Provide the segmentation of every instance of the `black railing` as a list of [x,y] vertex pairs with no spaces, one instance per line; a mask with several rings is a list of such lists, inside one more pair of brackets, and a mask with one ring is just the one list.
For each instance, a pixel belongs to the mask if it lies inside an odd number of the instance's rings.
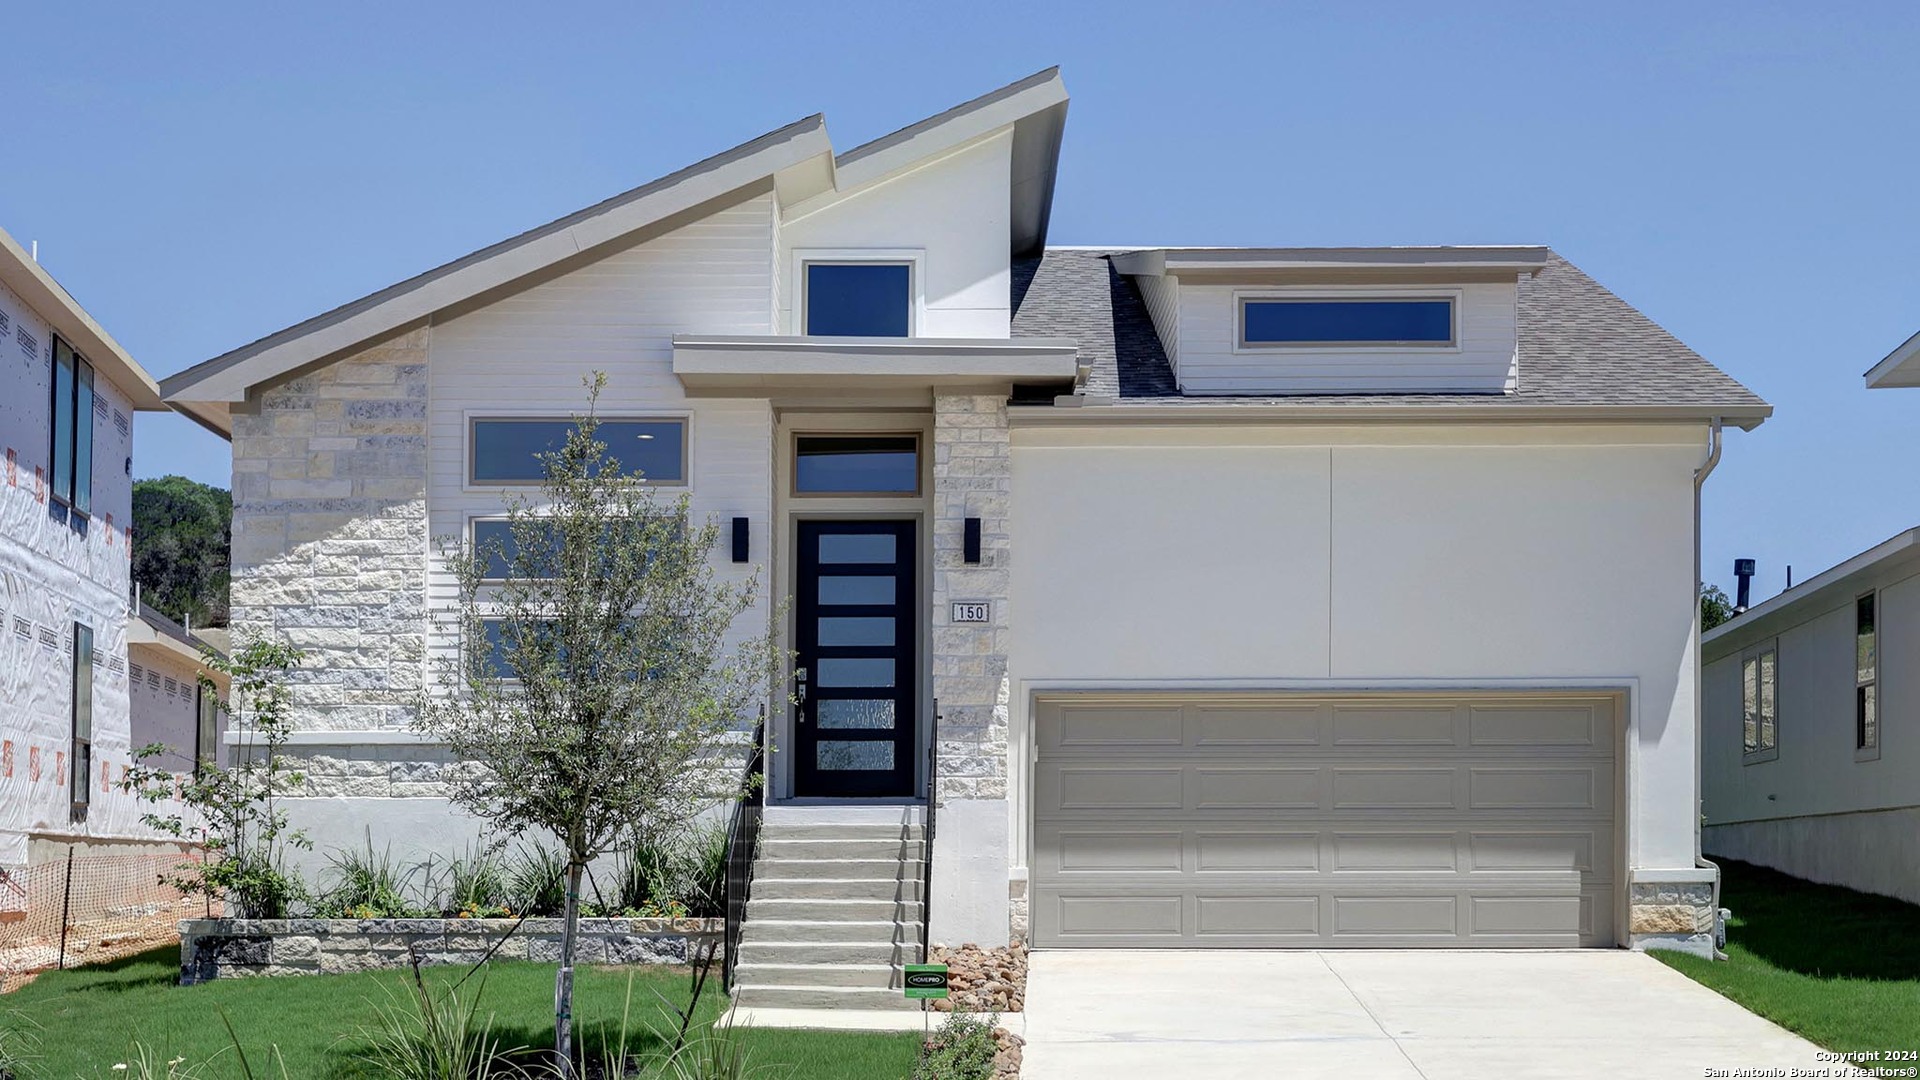
[[752,884],[754,864],[762,821],[764,800],[765,717],[755,727],[753,743],[743,770],[728,827],[728,846],[725,876],[725,911],[723,989],[731,994],[742,931]]
[[927,795],[923,834],[923,854],[920,895],[922,931],[922,963],[931,963],[930,940],[930,892],[936,807],[938,800],[938,757],[939,725],[941,718],[938,700],[935,698],[933,731],[928,745]]

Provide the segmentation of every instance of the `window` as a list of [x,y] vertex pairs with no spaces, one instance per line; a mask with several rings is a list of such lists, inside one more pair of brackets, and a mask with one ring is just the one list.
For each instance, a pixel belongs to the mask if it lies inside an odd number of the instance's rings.
[[196,775],[206,768],[218,766],[217,724],[218,698],[209,685],[202,683],[198,686],[196,705],[196,725],[194,761]]
[[919,490],[919,438],[914,435],[864,435],[856,436],[799,436],[795,443],[795,493],[805,495],[916,495]]
[[1249,298],[1241,300],[1239,345],[1246,347],[1447,347],[1455,344],[1453,299],[1444,297],[1398,298],[1365,297],[1321,298]]
[[910,336],[913,305],[912,264],[903,262],[809,262],[805,264],[805,317],[803,334],[814,336],[902,337]]
[[1875,620],[1875,595],[1870,593],[1857,599],[1855,645],[1856,663],[1855,716],[1855,746],[1857,757],[1869,759],[1878,755],[1877,678],[1877,640]]
[[[485,559],[481,580],[492,582],[504,581],[511,577],[520,558],[520,549],[511,520],[498,518],[477,519],[471,520],[471,550],[476,557]],[[561,537],[556,528],[545,519],[538,519],[534,526],[544,550],[533,552],[531,570],[554,569],[561,555]],[[671,538],[684,539],[678,517],[662,514],[652,519],[657,522],[672,522]],[[614,524],[610,523],[603,528],[604,544],[610,548],[620,537]],[[643,535],[642,540],[652,544],[657,541]],[[544,578],[554,575],[540,574]]]
[[89,800],[91,772],[93,654],[93,634],[88,626],[75,622],[72,629],[73,643],[71,659],[72,712],[71,717],[71,789],[72,821],[83,821]]
[[[470,431],[470,477],[473,484],[534,485],[544,481],[547,473],[539,455],[562,449],[575,423],[572,419],[474,419]],[[608,455],[618,461],[623,475],[639,475],[651,484],[686,484],[686,421],[677,419],[653,419],[645,420],[600,420],[595,437],[606,446]]]
[[1747,762],[1771,760],[1777,756],[1777,717],[1778,661],[1777,646],[1769,644],[1749,652],[1742,661],[1743,749]]
[[91,513],[91,460],[94,414],[94,377],[92,367],[61,339],[55,336],[53,351],[51,475],[54,516],[65,518],[69,510],[84,515]]

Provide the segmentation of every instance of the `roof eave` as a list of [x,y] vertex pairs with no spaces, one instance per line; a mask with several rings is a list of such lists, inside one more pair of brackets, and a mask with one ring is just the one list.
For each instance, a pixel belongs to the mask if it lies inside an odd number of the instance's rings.
[[1716,419],[1747,431],[1756,428],[1773,413],[1770,405],[1520,405],[1491,400],[1486,404],[1391,403],[1341,404],[1316,403],[1310,398],[1276,398],[1258,401],[1210,401],[1186,398],[1176,404],[1135,404],[1089,397],[1083,404],[1113,406],[1106,408],[1059,409],[1048,405],[1010,407],[1009,417],[1034,424],[1117,423],[1259,423],[1311,421],[1325,423],[1543,423],[1710,422]]
[[1261,248],[1176,248],[1136,251],[1114,256],[1114,265],[1120,272],[1131,275],[1159,276],[1192,272],[1327,270],[1410,270],[1536,273],[1550,263],[1551,251],[1545,246],[1490,245],[1486,246]]
[[1865,374],[1863,378],[1868,389],[1906,388],[1920,386],[1920,333],[1915,333]]
[[1752,637],[1765,637],[1767,631],[1780,625],[1794,610],[1852,595],[1856,582],[1863,576],[1879,572],[1900,562],[1920,559],[1920,526],[1905,531],[1761,603],[1702,635],[1702,652],[1705,659],[1719,659]]
[[90,362],[96,371],[104,374],[113,385],[128,396],[134,409],[141,411],[167,411],[156,380],[24,249],[10,235],[0,228],[0,281],[29,307],[52,325],[55,332]]

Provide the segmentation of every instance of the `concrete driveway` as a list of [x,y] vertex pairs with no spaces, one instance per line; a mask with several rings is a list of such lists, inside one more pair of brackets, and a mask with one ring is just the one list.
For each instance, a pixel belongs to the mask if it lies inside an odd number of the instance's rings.
[[1122,1080],[1126,1078],[1383,1078],[1393,1080],[1483,1080],[1493,1077],[1696,1078],[1745,1067],[1824,1067],[1814,1046],[1643,955],[1619,951],[1543,952],[1390,951],[1300,952],[1102,951],[1032,953],[1026,1004],[1023,1080]]

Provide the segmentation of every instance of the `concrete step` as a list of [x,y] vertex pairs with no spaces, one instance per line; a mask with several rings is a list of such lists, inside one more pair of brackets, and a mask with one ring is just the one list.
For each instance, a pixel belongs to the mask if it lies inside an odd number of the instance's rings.
[[858,879],[829,879],[789,876],[781,869],[782,864],[769,864],[758,867],[752,886],[752,896],[757,899],[782,899],[921,900],[922,882],[916,877],[897,879],[889,876]]
[[912,940],[844,941],[828,942],[808,940],[743,940],[739,947],[740,964],[813,965],[889,965],[919,962],[921,951],[919,939],[916,935]]
[[815,880],[918,879],[923,875],[924,864],[918,860],[884,859],[832,859],[762,858],[755,866],[756,882],[763,876],[785,878],[807,878]]
[[735,1003],[737,1007],[752,1008],[852,1009],[883,1009],[916,1010],[922,1008],[919,1001],[906,999],[902,990],[896,988],[823,986],[819,985],[772,985],[736,983]]
[[917,901],[882,899],[786,899],[766,898],[756,889],[746,908],[747,926],[758,920],[777,920],[829,925],[852,922],[896,922],[917,925],[923,917],[923,906]]
[[749,915],[742,931],[744,940],[789,941],[919,941],[921,923],[917,918],[896,920],[884,919],[823,921],[806,918],[764,917]]
[[850,837],[846,838],[796,838],[762,839],[758,858],[765,860],[806,859],[924,859],[925,845],[919,840],[902,840],[896,837]]
[[893,988],[897,980],[895,967],[890,964],[807,964],[750,963],[744,960],[736,967],[735,978],[741,985],[795,987],[840,987]]
[[762,827],[759,839],[762,844],[774,841],[803,840],[884,840],[918,842],[924,840],[924,829],[919,825],[841,823],[821,822],[798,822],[777,824],[768,821]]

